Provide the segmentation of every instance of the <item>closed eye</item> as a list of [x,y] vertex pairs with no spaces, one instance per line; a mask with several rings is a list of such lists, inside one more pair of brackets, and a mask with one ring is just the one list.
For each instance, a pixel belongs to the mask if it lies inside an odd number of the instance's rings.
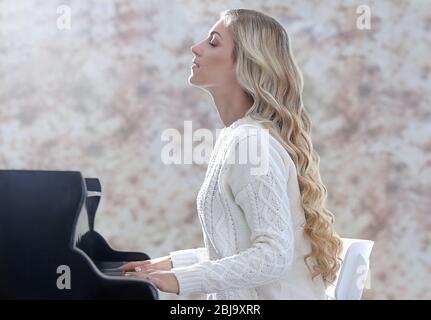
[[215,47],[215,45],[213,43],[209,42],[209,44],[210,46]]

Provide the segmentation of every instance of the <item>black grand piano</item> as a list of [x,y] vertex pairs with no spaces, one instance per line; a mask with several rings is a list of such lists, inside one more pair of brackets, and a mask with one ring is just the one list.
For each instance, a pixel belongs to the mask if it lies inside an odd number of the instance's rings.
[[83,178],[80,172],[58,171],[0,170],[0,299],[146,299],[153,300],[158,299],[158,293],[155,287],[147,281],[126,277],[120,267],[126,262],[149,259],[148,254],[137,252],[123,252],[113,250],[102,236],[94,230],[95,215],[101,196],[101,184],[97,178]]

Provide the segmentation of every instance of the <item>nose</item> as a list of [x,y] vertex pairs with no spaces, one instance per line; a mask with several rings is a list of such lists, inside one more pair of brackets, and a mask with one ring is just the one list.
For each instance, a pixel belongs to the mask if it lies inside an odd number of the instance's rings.
[[191,47],[191,51],[195,56],[199,56],[200,54],[199,43],[196,44],[192,46]]

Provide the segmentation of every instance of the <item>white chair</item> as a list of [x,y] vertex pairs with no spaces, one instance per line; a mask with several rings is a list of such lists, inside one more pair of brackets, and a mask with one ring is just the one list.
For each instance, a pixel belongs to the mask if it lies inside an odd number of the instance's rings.
[[341,256],[343,261],[334,284],[329,286],[326,291],[327,299],[346,300],[361,300],[363,289],[364,289],[369,269],[369,259],[374,243],[373,241],[369,240],[342,238],[343,246],[343,252]]

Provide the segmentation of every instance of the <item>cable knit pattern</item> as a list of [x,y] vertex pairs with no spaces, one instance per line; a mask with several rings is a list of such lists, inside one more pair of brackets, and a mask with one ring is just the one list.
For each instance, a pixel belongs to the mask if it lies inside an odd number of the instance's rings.
[[[180,294],[195,293],[208,293],[208,299],[306,299],[323,298],[325,289],[321,278],[313,281],[303,261],[303,256],[310,251],[310,246],[303,234],[304,215],[300,204],[299,191],[294,164],[285,149],[256,122],[246,116],[221,131],[212,153],[205,178],[197,198],[198,216],[203,229],[205,248],[190,249],[171,252],[174,272],[180,284]],[[259,159],[267,164],[266,170],[255,174],[252,169],[257,167],[250,157],[242,158],[251,150],[260,150]],[[241,158],[249,161],[241,162]]]

